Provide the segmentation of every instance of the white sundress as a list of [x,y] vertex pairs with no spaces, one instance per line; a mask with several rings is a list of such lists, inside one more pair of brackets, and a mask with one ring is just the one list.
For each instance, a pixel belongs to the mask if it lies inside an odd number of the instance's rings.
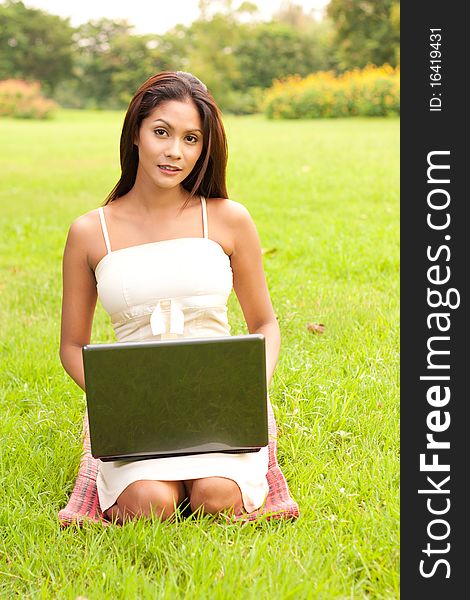
[[[224,251],[221,245],[208,237],[206,199],[201,197],[203,237],[188,237],[152,242],[112,251],[103,208],[98,209],[107,252],[95,269],[98,296],[104,308],[110,316],[118,341],[125,342],[154,340],[183,337],[210,337],[231,335],[227,317],[227,301],[232,288],[233,280],[229,257]],[[138,480],[180,481],[215,476],[228,478],[236,482],[240,489],[245,510],[250,513],[261,506],[267,494],[268,448],[264,447],[259,452],[237,454],[215,453],[130,461],[99,461],[97,488],[100,505],[103,512],[116,503],[118,497],[128,485]]]

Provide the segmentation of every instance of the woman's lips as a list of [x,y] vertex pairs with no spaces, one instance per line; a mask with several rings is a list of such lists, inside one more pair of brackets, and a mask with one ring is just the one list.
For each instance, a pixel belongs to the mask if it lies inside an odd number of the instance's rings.
[[169,169],[165,168],[162,166],[158,165],[159,170],[166,175],[173,176],[181,172],[181,169]]

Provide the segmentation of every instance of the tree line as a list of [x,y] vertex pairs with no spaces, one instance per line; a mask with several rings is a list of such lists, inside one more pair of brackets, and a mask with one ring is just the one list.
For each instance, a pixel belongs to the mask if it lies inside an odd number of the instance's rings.
[[272,20],[263,22],[256,19],[257,5],[247,1],[234,9],[233,0],[199,0],[199,18],[189,26],[178,25],[164,34],[137,35],[128,21],[103,18],[72,27],[69,20],[38,9],[27,8],[21,0],[8,0],[0,5],[0,80],[12,78],[40,81],[45,92],[64,106],[79,108],[124,108],[139,85],[152,74],[161,70],[186,70],[192,72],[205,82],[223,110],[241,114],[256,111],[262,92],[272,85],[273,80],[296,74],[302,77],[318,71],[332,71],[340,73],[351,68],[387,64],[395,66],[399,63],[399,2],[395,0],[364,0],[356,3],[349,0],[330,0],[325,18],[318,21],[291,0],[284,1]]

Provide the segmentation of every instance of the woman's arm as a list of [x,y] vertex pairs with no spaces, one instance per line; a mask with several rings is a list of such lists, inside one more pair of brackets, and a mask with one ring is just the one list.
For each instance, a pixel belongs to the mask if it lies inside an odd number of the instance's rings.
[[87,214],[75,221],[70,228],[64,251],[63,262],[63,285],[60,354],[60,359],[65,370],[80,387],[85,391],[85,386],[82,353],[82,346],[89,343],[91,336],[92,322],[97,300],[96,283],[93,271],[88,264],[87,240],[90,222]]
[[259,238],[255,225],[247,209],[240,204],[233,202],[234,221],[233,219],[234,237],[233,251],[230,257],[234,280],[234,289],[240,303],[248,328],[249,333],[260,333],[265,336],[266,344],[266,366],[268,387],[271,381],[278,358],[280,346],[280,329],[271,302],[262,261],[262,255]]

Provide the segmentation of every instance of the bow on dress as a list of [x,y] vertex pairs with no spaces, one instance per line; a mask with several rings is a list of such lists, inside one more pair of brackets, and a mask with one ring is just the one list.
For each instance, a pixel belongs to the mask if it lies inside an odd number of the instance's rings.
[[184,314],[180,307],[178,307],[174,301],[169,299],[170,308],[169,331],[168,331],[163,317],[160,299],[157,303],[156,306],[151,315],[150,320],[150,324],[153,335],[163,335],[168,334],[182,335],[184,331]]

